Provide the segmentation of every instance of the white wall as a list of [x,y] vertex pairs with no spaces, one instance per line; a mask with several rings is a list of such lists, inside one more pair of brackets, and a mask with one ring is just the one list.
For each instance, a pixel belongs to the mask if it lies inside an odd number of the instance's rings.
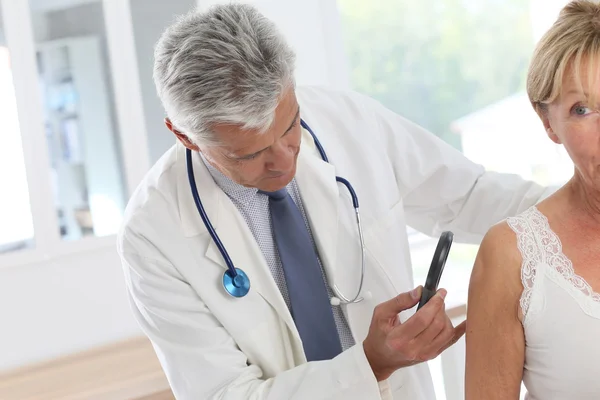
[[[120,263],[114,247],[114,238],[103,238],[96,241],[86,241],[79,246],[80,251],[45,259],[45,254],[0,256],[0,370],[9,369],[75,352],[141,334],[129,309]],[[346,87],[347,83],[344,60],[335,56],[342,50],[340,32],[336,29],[337,20],[330,15],[335,9],[335,0],[280,0],[256,2],[264,13],[277,21],[298,53],[297,75],[299,84],[319,84]],[[158,26],[170,19],[170,15],[155,15],[146,21],[152,26],[144,26],[141,12],[150,12],[139,7],[151,7],[151,0],[132,0],[135,40],[140,43],[137,52],[141,84],[143,89],[145,113],[148,127],[155,124],[158,111],[152,90],[153,86],[147,64],[152,42],[165,26]],[[153,127],[148,132],[154,144],[150,149],[153,159],[170,140],[163,142],[163,132]],[[163,0],[152,0],[157,3],[168,3]],[[332,34],[325,40],[325,31]],[[183,1],[176,7],[185,8]]]
[[105,247],[90,251],[58,257],[50,261],[22,265],[0,266],[0,371],[70,353],[137,335],[139,331],[131,315],[127,301],[125,287],[119,262],[114,246]]
[[6,46],[6,41],[4,32],[3,28],[3,24],[2,20],[3,16],[2,12],[2,8],[0,6],[0,46]]

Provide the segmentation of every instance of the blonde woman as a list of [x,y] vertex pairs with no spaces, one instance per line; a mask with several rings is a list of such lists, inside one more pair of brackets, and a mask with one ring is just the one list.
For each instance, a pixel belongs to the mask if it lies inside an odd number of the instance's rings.
[[575,166],[573,178],[561,189],[537,206],[492,228],[482,243],[471,278],[467,324],[466,398],[470,400],[519,399],[522,381],[527,389],[527,399],[600,399],[600,252],[600,4],[590,1],[572,1],[562,11],[558,19],[537,46],[527,78],[527,91],[532,104],[552,141],[564,145]]

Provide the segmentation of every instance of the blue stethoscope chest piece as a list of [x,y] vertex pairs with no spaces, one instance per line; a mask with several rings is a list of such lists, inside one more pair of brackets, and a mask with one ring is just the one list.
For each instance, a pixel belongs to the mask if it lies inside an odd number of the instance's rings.
[[236,268],[237,275],[233,276],[228,269],[223,275],[223,286],[226,291],[232,296],[238,298],[243,297],[249,292],[250,286],[250,281],[248,277],[242,269]]

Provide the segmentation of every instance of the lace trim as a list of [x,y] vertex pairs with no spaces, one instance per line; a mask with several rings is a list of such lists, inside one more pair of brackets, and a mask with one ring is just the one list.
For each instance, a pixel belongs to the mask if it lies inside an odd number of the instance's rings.
[[521,279],[524,289],[521,295],[520,301],[520,305],[523,315],[523,321],[526,318],[531,301],[531,296],[536,277],[537,270],[536,266],[540,264],[543,260],[537,244],[535,235],[530,223],[535,217],[533,209],[529,209],[518,216],[509,218],[507,220],[508,225],[515,233],[517,237],[517,245],[522,257],[521,275]]
[[[577,300],[582,298],[600,304],[600,293],[596,293],[585,279],[575,273],[571,260],[567,258],[562,249],[562,244],[559,238],[550,227],[548,219],[536,207],[532,207],[516,217],[507,218],[507,223],[517,236],[517,244],[522,257],[521,279],[524,289],[520,299],[520,306],[525,320],[531,305],[532,290],[536,279],[538,266],[544,263],[549,269],[548,273],[559,276],[567,283],[561,286],[573,297]],[[588,305],[577,302],[587,310],[590,304],[584,301]]]
[[562,245],[559,237],[553,232],[545,215],[540,212],[537,208],[533,207],[533,214],[532,219],[538,227],[537,231],[540,239],[540,243],[545,253],[546,262],[549,267],[560,274],[570,284],[566,289],[571,292],[574,290],[580,293],[596,302],[600,303],[600,294],[595,292],[585,279],[575,273],[571,260],[566,257],[562,250]]

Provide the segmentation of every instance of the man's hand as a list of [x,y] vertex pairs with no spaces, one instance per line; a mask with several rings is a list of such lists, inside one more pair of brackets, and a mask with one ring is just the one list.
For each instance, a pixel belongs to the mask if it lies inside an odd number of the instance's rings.
[[424,306],[404,323],[400,323],[398,315],[401,311],[412,308],[419,302],[422,288],[419,287],[410,292],[404,293],[386,302],[380,304],[375,308],[368,335],[363,343],[365,354],[378,381],[382,381],[388,378],[397,369],[433,359],[457,341],[465,334],[466,320],[454,328],[445,311],[445,305],[444,300],[447,292],[443,289],[439,290]]

